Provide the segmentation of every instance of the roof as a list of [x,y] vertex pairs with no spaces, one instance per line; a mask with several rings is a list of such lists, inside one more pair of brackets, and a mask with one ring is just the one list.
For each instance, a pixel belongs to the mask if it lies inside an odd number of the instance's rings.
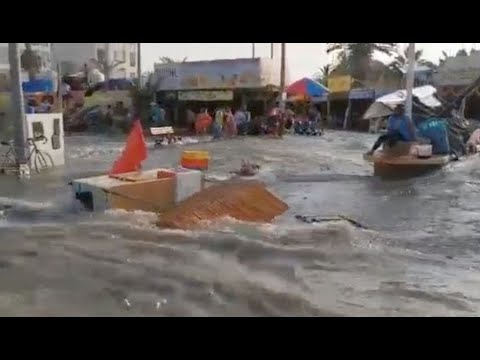
[[[416,63],[414,72],[426,72],[433,71],[433,69],[425,65],[421,65],[417,64]],[[400,69],[400,70],[403,74],[407,74],[408,72],[408,65],[407,65]]]
[[[388,116],[397,105],[405,103],[407,96],[407,90],[399,90],[397,91],[379,98],[371,105],[364,115],[363,119],[369,119]],[[441,106],[440,101],[435,97],[436,89],[432,86],[428,85],[426,86],[418,87],[413,89],[413,96],[419,100],[424,105],[430,108],[435,108]]]

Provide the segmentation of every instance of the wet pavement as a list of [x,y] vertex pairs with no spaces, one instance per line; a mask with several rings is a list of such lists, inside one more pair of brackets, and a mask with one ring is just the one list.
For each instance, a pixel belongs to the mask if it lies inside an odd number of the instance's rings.
[[[478,315],[480,311],[480,239],[477,222],[480,206],[480,159],[473,159],[451,165],[439,172],[423,178],[398,181],[383,181],[372,177],[372,168],[361,158],[376,136],[342,132],[329,132],[325,137],[317,138],[289,136],[283,140],[247,138],[170,147],[151,151],[145,168],[178,165],[182,149],[209,150],[213,159],[208,178],[223,180],[246,158],[263,166],[258,177],[292,208],[272,224],[254,225],[225,220],[212,225],[207,231],[194,232],[163,230],[154,227],[155,214],[110,211],[100,214],[87,213],[73,201],[68,182],[75,178],[105,173],[123,148],[123,138],[80,136],[66,138],[66,166],[23,182],[11,177],[0,178],[0,315],[159,316],[295,316],[313,315],[392,316]],[[360,230],[346,223],[304,225],[295,219],[296,214],[322,216],[346,215],[368,226],[370,230]]]

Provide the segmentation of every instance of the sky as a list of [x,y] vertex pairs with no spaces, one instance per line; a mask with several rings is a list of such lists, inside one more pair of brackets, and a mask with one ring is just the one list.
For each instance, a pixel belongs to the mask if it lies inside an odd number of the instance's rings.
[[[152,71],[154,62],[159,62],[159,58],[164,57],[169,57],[181,61],[186,57],[189,61],[202,60],[220,59],[243,58],[252,56],[252,43],[142,43],[142,67],[143,71]],[[326,43],[287,43],[287,61],[291,77],[291,79],[298,79],[311,76],[318,72],[320,67],[332,61],[332,55],[326,55]],[[473,47],[477,49],[480,48],[480,44],[468,43],[417,43],[416,46],[424,51],[424,58],[436,62],[442,56],[442,51],[446,51],[448,55],[454,55],[459,49],[463,49],[469,50]],[[264,43],[257,43],[255,47],[257,56],[262,57],[270,57],[270,44]],[[399,47],[404,48],[407,44],[401,43]]]

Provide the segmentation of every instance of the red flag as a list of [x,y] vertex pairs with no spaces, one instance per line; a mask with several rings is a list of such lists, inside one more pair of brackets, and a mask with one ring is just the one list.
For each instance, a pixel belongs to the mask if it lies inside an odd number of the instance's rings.
[[136,120],[133,125],[133,127],[127,139],[126,146],[119,159],[115,162],[111,171],[110,170],[110,175],[115,175],[139,171],[141,164],[147,157],[147,149],[144,137],[143,130],[140,120]]

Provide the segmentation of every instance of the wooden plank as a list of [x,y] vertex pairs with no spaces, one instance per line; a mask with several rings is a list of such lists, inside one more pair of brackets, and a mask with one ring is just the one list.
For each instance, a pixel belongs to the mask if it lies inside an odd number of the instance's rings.
[[252,222],[270,222],[276,217],[288,210],[288,205],[276,197],[266,189],[265,185],[257,181],[235,181],[230,183],[211,186],[199,193],[192,196],[181,203],[175,208],[160,215],[157,225],[163,227],[182,229],[192,229],[201,227],[203,222],[226,217],[230,217],[241,221]]
[[136,210],[140,210],[148,212],[159,212],[171,209],[175,207],[176,182],[175,178],[165,178],[147,182],[129,183],[113,187],[106,192],[109,193],[110,207],[114,209],[123,209],[129,211]]

